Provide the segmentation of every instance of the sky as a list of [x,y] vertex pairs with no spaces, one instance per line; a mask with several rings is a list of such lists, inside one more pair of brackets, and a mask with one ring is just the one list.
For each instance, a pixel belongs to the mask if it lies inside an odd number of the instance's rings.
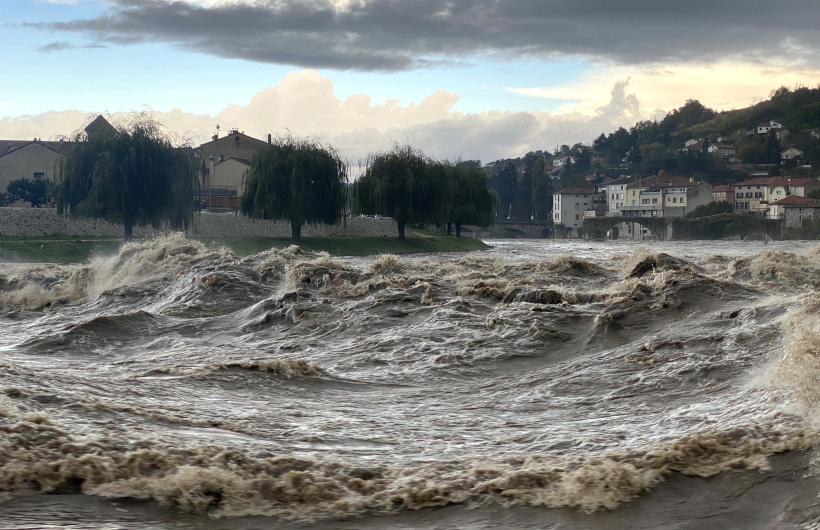
[[743,108],[765,99],[776,88],[820,85],[820,4],[815,0],[688,0],[260,0],[3,0],[0,39],[5,67],[0,78],[0,139],[56,138],[69,135],[99,113],[120,120],[136,112],[149,112],[173,134],[199,145],[218,130],[237,129],[262,140],[270,133],[313,137],[332,145],[354,165],[371,153],[390,149],[394,142],[409,143],[435,158],[492,161],[539,149],[552,151],[562,144],[590,143],[595,137],[646,119],[658,119],[693,98],[716,110]]

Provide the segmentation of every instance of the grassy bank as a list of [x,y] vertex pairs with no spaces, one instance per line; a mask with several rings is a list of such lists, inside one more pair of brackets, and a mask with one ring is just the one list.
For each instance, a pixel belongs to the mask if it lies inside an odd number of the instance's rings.
[[[299,246],[304,250],[315,251],[324,251],[337,256],[356,256],[378,254],[402,254],[473,251],[489,248],[481,240],[439,235],[433,232],[420,232],[421,237],[409,237],[404,242],[395,237],[332,237],[304,238]],[[122,238],[57,236],[25,237],[0,236],[0,262],[30,262],[73,263],[84,262],[96,255],[114,254],[122,243]],[[286,248],[294,243],[289,238],[202,238],[201,242],[210,248],[226,247],[240,256],[247,256],[273,248]]]

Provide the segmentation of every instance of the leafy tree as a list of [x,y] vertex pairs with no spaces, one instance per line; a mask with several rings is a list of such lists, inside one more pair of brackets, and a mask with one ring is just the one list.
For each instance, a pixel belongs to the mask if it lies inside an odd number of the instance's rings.
[[441,166],[427,157],[419,150],[407,145],[395,144],[391,151],[369,155],[366,161],[364,175],[357,180],[353,188],[354,210],[361,213],[390,216],[397,222],[400,241],[405,239],[405,227],[407,222],[439,222],[443,208],[441,204],[443,180]]
[[747,143],[736,149],[736,156],[745,163],[763,163],[766,159],[766,154],[762,144],[756,142],[754,143]]
[[12,203],[15,199],[30,203],[33,207],[39,207],[47,202],[47,181],[43,178],[32,179],[26,178],[21,178],[10,182],[7,187],[7,191],[10,196]]
[[68,142],[61,164],[60,179],[57,184],[57,209],[60,214],[68,213],[73,216],[101,218],[124,225],[124,241],[131,241],[134,226],[152,225],[157,229],[165,223],[173,228],[187,228],[195,211],[194,194],[198,187],[198,182],[188,150],[175,147],[170,137],[161,132],[160,125],[149,116],[141,114],[125,124],[116,126],[87,137],[82,133],[75,133],[72,142]]
[[690,212],[686,214],[686,218],[697,218],[726,213],[731,213],[734,211],[732,205],[725,201],[713,201],[709,203],[700,205]]
[[651,143],[640,147],[643,170],[647,173],[655,173],[664,168],[666,163],[667,148],[659,143]]
[[286,220],[290,221],[293,241],[301,241],[301,229],[304,224],[336,224],[341,220],[346,201],[347,165],[331,146],[321,144],[314,140],[284,136],[258,150],[252,158],[240,207],[242,213],[252,218]]
[[447,181],[447,196],[445,204],[445,218],[449,228],[450,223],[455,224],[456,236],[460,237],[462,224],[467,224],[486,227],[492,224],[496,206],[496,198],[488,189],[486,175],[480,168],[467,162],[443,164]]

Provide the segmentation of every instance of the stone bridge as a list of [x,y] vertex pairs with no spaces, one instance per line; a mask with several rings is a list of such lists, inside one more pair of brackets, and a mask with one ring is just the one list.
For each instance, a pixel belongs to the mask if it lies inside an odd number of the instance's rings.
[[587,218],[583,221],[582,230],[584,239],[595,239],[616,238],[619,224],[631,222],[647,229],[660,241],[700,239],[719,239],[736,236],[741,238],[764,235],[772,239],[782,239],[784,231],[784,221],[766,219],[757,215],[743,214],[720,214],[696,219],[680,218],[634,217],[609,217]]
[[552,229],[553,225],[551,221],[520,221],[506,220],[504,221],[496,221],[492,226],[485,228],[470,226],[461,227],[463,231],[465,230],[472,232],[472,236],[480,238],[533,238],[540,239],[552,237]]

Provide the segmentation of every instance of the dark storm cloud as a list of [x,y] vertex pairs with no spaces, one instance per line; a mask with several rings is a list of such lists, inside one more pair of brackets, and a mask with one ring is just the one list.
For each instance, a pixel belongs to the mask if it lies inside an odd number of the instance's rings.
[[326,1],[283,0],[252,3],[232,3],[209,8],[183,1],[145,0],[113,0],[106,13],[98,17],[50,24],[30,23],[34,27],[77,33],[101,43],[168,42],[193,51],[224,57],[298,66],[361,70],[402,70],[473,59],[480,56],[546,58],[573,55],[625,64],[664,62],[706,63],[721,59],[798,61],[814,67],[820,63],[820,38],[815,26],[820,18],[818,0],[708,0],[671,1],[667,0],[448,0],[363,0],[338,10]]

